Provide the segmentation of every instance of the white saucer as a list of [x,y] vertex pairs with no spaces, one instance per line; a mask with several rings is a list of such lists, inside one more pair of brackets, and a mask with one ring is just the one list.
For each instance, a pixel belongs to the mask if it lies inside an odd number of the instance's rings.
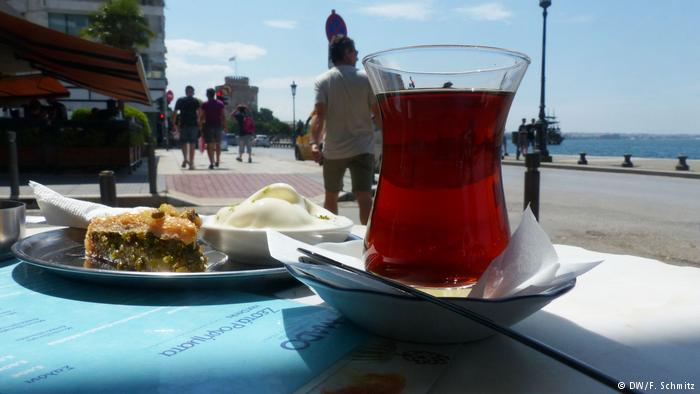
[[[328,304],[336,309],[357,325],[377,335],[404,341],[424,343],[457,343],[478,340],[493,335],[492,331],[469,319],[456,314],[431,303],[417,299],[381,282],[366,278],[332,266],[323,266],[301,263],[285,264],[291,275],[310,287]],[[571,290],[575,285],[577,279],[573,278],[535,294],[496,299],[459,298],[451,297],[444,298],[504,326],[514,325],[542,308],[553,300]],[[362,240],[339,243],[326,243],[315,245],[320,248],[348,256],[357,257],[362,255]]]

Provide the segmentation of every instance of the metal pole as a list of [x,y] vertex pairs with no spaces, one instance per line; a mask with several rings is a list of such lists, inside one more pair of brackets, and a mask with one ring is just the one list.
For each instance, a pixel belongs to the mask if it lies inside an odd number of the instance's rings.
[[538,132],[538,139],[540,155],[543,162],[551,162],[551,157],[549,154],[547,146],[547,123],[545,117],[545,70],[546,38],[546,28],[547,8],[543,6],[543,25],[542,48],[541,86],[541,92],[539,112],[539,118],[540,122]]
[[149,189],[150,194],[157,194],[157,166],[154,145],[153,143],[146,143],[148,158],[148,169]]
[[10,199],[19,199],[19,181],[18,160],[17,149],[16,136],[16,132],[12,131],[7,131],[8,149],[9,149],[8,154],[9,160],[8,167],[10,178]]
[[293,121],[292,126],[293,134],[296,129],[296,124],[295,107],[295,96],[293,93]]
[[525,160],[526,170],[524,178],[524,200],[523,209],[527,209],[528,204],[538,222],[539,220],[539,202],[540,180],[540,175],[538,168],[540,165],[540,155],[537,153],[527,153],[525,156]]
[[110,170],[106,170],[99,173],[100,195],[101,203],[110,206],[117,206],[116,187],[114,172]]

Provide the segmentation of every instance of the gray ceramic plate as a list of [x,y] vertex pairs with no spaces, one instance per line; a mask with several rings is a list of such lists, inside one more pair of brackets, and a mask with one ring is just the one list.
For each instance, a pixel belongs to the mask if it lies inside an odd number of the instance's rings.
[[41,233],[24,238],[13,245],[12,250],[15,256],[25,262],[61,275],[75,279],[119,285],[139,286],[186,287],[238,286],[247,288],[265,286],[275,281],[291,279],[284,266],[272,268],[238,264],[229,260],[225,254],[207,246],[205,250],[209,263],[206,272],[194,273],[170,273],[121,271],[83,268],[85,229],[64,228]]

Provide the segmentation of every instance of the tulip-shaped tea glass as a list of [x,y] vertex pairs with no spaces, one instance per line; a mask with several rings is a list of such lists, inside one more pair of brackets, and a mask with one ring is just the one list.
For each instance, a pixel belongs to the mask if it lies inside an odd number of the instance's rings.
[[507,246],[510,234],[501,176],[501,150],[506,119],[515,93],[530,61],[526,55],[502,49],[476,46],[439,45],[400,48],[374,53],[364,58],[363,62],[381,111],[383,127],[383,151],[381,173],[365,241],[365,264],[368,271],[421,288],[462,288],[472,286],[487,267]]

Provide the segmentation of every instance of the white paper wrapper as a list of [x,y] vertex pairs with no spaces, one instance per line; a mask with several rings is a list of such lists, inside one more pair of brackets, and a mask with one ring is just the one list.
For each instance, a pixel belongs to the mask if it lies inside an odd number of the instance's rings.
[[38,204],[48,224],[59,226],[65,226],[79,228],[86,228],[92,219],[97,217],[113,215],[129,212],[137,212],[152,208],[143,207],[129,208],[115,208],[96,203],[88,202],[66,197],[51,189],[34,181],[30,181],[28,185],[32,188]]
[[[521,222],[512,237],[506,250],[491,263],[481,278],[473,287],[468,297],[493,299],[536,294],[560,285],[588,271],[603,261],[601,254],[574,247],[562,245],[554,246],[528,207],[523,214]],[[300,253],[296,248],[304,248],[355,268],[364,269],[359,241],[354,241],[345,248],[336,248],[352,254],[344,254],[309,245],[292,239],[277,232],[271,231],[267,234],[271,256],[282,263],[303,266],[303,270],[312,274],[318,278],[343,288],[361,289],[402,294],[402,292],[384,285],[379,282],[331,266],[304,264],[299,262]]]

